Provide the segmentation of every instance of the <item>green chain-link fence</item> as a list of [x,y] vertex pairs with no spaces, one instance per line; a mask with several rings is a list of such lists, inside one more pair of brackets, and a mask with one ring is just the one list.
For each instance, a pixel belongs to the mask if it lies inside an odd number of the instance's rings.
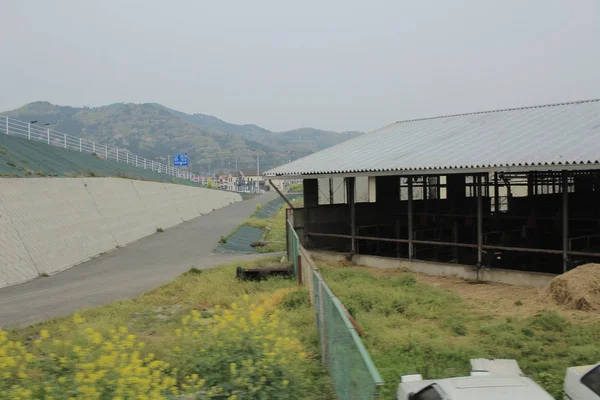
[[288,220],[288,256],[293,263],[296,274],[302,274],[302,281],[308,286],[311,293],[311,300],[315,308],[317,326],[319,334],[323,364],[327,367],[332,378],[337,395],[339,400],[365,400],[378,398],[383,381],[378,372],[358,334],[349,319],[341,302],[332,292],[314,265],[309,255],[301,245],[298,237]]

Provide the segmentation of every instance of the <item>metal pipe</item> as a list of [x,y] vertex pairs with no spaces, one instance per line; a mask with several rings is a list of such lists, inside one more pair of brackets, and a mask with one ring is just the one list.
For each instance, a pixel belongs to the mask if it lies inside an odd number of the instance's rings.
[[568,253],[568,243],[569,219],[568,190],[568,174],[565,170],[562,175],[562,180],[563,202],[562,206],[563,210],[562,215],[562,237],[563,255],[562,259],[563,269],[563,273],[567,272],[569,260]]
[[[540,249],[520,247],[512,247],[488,245],[482,245],[481,248],[488,250],[498,250],[533,253],[560,255],[564,253],[563,250],[544,249]],[[412,240],[412,243],[416,244],[420,244],[470,248],[478,248],[477,244],[458,243],[438,241]],[[360,240],[365,240],[398,243],[409,243],[409,240],[405,239],[384,238],[360,236],[355,236],[355,239]],[[348,239],[352,239],[352,235],[308,232],[306,236],[339,238]],[[596,253],[575,251],[567,251],[567,255],[574,255],[590,257],[600,257],[600,253]]]
[[412,260],[413,258],[413,216],[413,178],[408,176],[408,236],[408,249],[409,259]]
[[476,175],[477,193],[477,267],[481,267],[483,258],[483,251],[482,247],[483,243],[483,229],[482,206],[482,179],[481,175]]
[[268,180],[269,183],[283,200],[284,200],[291,209],[294,210],[295,208],[292,204],[273,183],[271,179]]

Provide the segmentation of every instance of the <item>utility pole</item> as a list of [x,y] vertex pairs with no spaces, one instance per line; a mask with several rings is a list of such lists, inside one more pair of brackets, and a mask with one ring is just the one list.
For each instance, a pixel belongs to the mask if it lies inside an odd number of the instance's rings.
[[259,160],[259,150],[256,150],[257,154],[257,189],[256,193],[260,193],[260,177]]

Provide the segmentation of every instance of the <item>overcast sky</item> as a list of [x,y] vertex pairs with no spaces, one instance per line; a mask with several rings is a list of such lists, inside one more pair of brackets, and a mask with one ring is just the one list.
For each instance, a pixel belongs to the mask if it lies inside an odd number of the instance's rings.
[[31,101],[44,100],[63,105],[95,106],[118,102],[157,102],[185,112],[211,114],[232,123],[254,123],[275,131],[310,126],[323,129],[368,131],[399,120],[463,112],[595,98],[600,97],[600,0],[559,0],[317,1],[162,1],[0,0],[0,110],[12,109]]

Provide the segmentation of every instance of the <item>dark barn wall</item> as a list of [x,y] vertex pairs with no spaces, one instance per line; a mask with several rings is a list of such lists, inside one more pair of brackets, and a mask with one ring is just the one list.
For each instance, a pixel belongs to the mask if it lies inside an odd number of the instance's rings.
[[[482,266],[554,273],[563,273],[563,254],[553,254],[517,251],[506,249],[486,249],[485,246],[563,251],[563,201],[561,173],[537,172],[532,173],[482,176],[483,185],[481,198],[482,210]],[[414,178],[412,184],[415,191],[419,190],[420,196],[413,199],[412,236],[416,240],[478,245],[477,194],[474,176],[457,174],[438,177]],[[355,204],[356,236],[408,240],[409,232],[407,189],[407,177],[386,176],[375,178],[376,202]],[[596,171],[568,173],[568,237],[569,249],[580,252],[600,253],[600,177]],[[318,205],[318,185],[316,179],[306,179],[304,184],[305,196],[305,210],[296,210],[303,215],[295,220],[298,231],[306,240],[304,226],[308,228],[306,232],[351,235],[350,206],[346,204]],[[413,244],[413,259],[459,263],[469,265],[478,265],[478,248],[472,248],[432,244]],[[409,258],[408,244],[362,239],[356,239],[356,254]],[[306,248],[351,252],[351,239],[311,236],[305,242]],[[569,255],[568,268],[584,263],[600,261],[600,256]],[[496,180],[499,190],[493,188]]]

